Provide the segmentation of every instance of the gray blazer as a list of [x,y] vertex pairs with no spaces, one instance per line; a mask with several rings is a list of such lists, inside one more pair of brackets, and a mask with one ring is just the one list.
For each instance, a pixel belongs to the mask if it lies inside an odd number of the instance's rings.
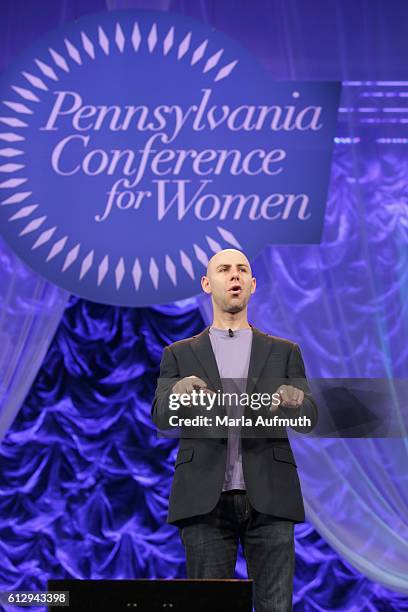
[[[249,501],[257,511],[297,522],[305,521],[303,502],[296,463],[287,435],[280,430],[276,436],[270,432],[242,435],[242,467]],[[169,503],[167,522],[181,527],[184,519],[210,512],[216,505],[222,490],[225,473],[227,453],[227,432],[224,437],[181,437],[177,456]],[[275,391],[279,384],[293,384],[305,392],[304,403],[297,409],[278,409],[287,416],[308,416],[312,424],[309,428],[293,428],[304,433],[309,432],[317,423],[317,407],[310,393],[306,378],[304,365],[299,346],[291,341],[267,335],[251,325],[253,336],[246,391],[249,393],[271,391],[270,387],[273,380]],[[203,332],[191,338],[176,342],[164,349],[156,391],[151,411],[153,422],[161,429],[168,429],[169,408],[168,404],[172,386],[178,379],[193,375],[202,378],[213,391],[223,390],[207,327]]]

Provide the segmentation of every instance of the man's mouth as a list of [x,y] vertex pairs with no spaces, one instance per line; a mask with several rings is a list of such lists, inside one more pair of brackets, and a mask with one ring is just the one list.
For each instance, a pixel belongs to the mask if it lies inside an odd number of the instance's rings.
[[242,289],[240,285],[233,285],[229,290],[229,292],[233,295],[238,295],[241,293]]

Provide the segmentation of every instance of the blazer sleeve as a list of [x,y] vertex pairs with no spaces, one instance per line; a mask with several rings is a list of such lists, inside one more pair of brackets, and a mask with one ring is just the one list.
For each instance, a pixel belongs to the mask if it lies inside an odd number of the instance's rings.
[[179,370],[176,358],[170,346],[164,348],[160,368],[160,372],[151,410],[151,416],[154,423],[158,429],[167,429],[170,427],[168,422],[169,414],[169,397],[172,392],[172,387],[180,378]]
[[290,380],[288,383],[300,389],[304,392],[304,402],[295,410],[288,407],[281,407],[281,410],[285,413],[287,417],[302,416],[308,417],[311,422],[311,427],[293,427],[294,430],[300,433],[308,433],[313,430],[317,423],[318,419],[318,413],[317,406],[312,396],[306,376],[305,367],[301,352],[298,345],[294,343],[288,359],[287,371],[287,375]]

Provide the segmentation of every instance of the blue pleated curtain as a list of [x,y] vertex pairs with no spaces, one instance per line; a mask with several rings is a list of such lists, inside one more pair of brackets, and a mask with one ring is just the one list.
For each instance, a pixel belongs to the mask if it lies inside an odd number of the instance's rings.
[[28,268],[11,250],[0,237],[0,385],[0,443],[8,430],[30,389],[31,385],[41,366],[56,329],[59,324],[70,294],[49,283],[45,279]]

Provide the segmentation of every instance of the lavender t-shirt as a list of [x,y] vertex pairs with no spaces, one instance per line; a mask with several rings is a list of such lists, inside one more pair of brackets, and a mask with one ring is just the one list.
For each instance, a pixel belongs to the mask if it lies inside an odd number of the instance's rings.
[[[228,330],[216,328],[211,326],[209,330],[210,339],[217,364],[224,392],[244,393],[246,387],[252,342],[252,329],[247,328],[234,331],[233,337],[229,337]],[[241,440],[239,432],[235,431],[229,431],[228,439],[226,467],[223,490],[240,489],[246,489],[242,467],[242,457]]]

